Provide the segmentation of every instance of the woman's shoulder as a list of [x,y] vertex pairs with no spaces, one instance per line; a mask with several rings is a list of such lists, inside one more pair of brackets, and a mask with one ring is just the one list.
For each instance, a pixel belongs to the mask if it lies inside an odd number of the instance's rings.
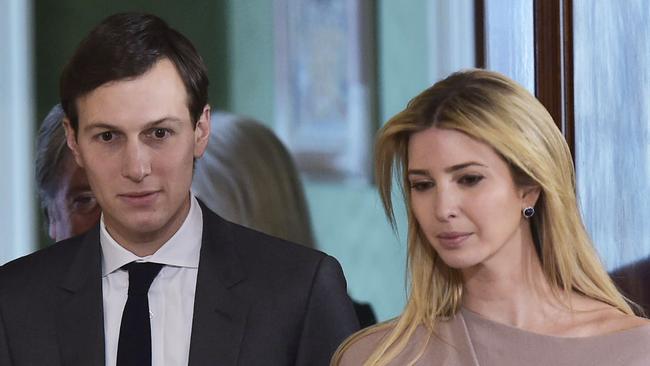
[[356,365],[360,365],[364,363],[396,326],[394,321],[384,322],[362,330],[354,335],[345,342],[339,351],[341,353],[340,360],[337,365],[341,366]]
[[576,317],[576,327],[584,332],[587,336],[592,335],[596,336],[601,335],[605,335],[622,334],[628,331],[633,331],[650,332],[650,320],[637,316],[624,313],[620,310],[611,305],[593,300],[586,305],[586,311],[578,312],[579,316]]
[[[631,315],[624,314],[613,307],[599,316],[596,322],[601,324],[597,326],[599,328],[593,340],[593,345],[597,346],[600,351],[595,351],[592,357],[602,360],[608,357],[616,358],[608,364],[635,365],[647,365],[649,358],[647,350],[650,340],[650,321],[647,319]],[[608,354],[608,349],[616,349],[617,351],[614,355]]]
[[645,334],[650,335],[650,320],[637,316],[624,314],[613,308],[600,316],[595,322],[601,326],[603,330],[599,333],[610,334],[624,333],[629,331],[638,332],[641,334]]
[[[418,360],[417,364],[432,365],[435,360],[447,360],[441,364],[450,365],[462,365],[466,363],[467,354],[471,353],[467,348],[467,337],[466,330],[461,316],[455,316],[450,319],[439,320],[433,328],[420,324],[407,325],[405,329],[396,329],[398,321],[394,320],[365,329],[355,334],[342,345],[339,352],[338,362],[333,363],[338,366],[363,365],[379,347],[383,347],[388,338],[393,336],[396,331],[400,335],[391,345],[399,349],[388,365],[412,364],[413,360]],[[403,341],[402,345],[396,346]]]

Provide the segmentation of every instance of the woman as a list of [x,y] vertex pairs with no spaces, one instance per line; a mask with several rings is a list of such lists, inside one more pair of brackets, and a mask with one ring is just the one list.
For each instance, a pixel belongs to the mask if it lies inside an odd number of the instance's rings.
[[401,173],[404,197],[408,210],[408,254],[410,281],[409,298],[404,312],[396,319],[359,332],[342,345],[333,359],[335,365],[640,365],[650,365],[650,323],[635,316],[602,267],[585,230],[577,207],[573,165],[568,147],[549,114],[539,102],[523,88],[501,74],[480,70],[454,73],[417,96],[379,131],[376,149],[377,182],[388,218],[395,224],[391,198],[392,178],[395,170]]

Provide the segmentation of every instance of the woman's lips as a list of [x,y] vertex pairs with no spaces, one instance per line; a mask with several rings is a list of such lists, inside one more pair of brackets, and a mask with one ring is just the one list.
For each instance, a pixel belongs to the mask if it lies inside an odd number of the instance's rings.
[[472,235],[472,233],[454,232],[445,232],[437,235],[436,237],[441,246],[446,249],[455,249],[459,248],[468,237]]

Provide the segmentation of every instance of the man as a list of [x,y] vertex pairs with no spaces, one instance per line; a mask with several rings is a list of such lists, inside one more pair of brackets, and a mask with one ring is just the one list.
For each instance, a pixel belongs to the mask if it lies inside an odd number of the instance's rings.
[[101,210],[90,188],[85,172],[76,162],[66,143],[65,134],[62,122],[65,116],[61,107],[58,103],[51,110],[41,124],[37,139],[35,168],[37,188],[49,235],[53,240],[58,241],[84,233],[96,225],[100,218]]
[[203,155],[210,132],[210,108],[207,103],[207,78],[204,64],[191,43],[161,20],[150,15],[128,13],[111,16],[95,27],[81,44],[62,73],[60,91],[67,142],[78,164],[85,169],[91,187],[102,210],[101,222],[89,232],[10,263],[0,268],[0,365],[326,365],[338,344],[358,327],[339,264],[326,255],[226,222],[197,201],[190,192],[194,160]]
[[[280,238],[302,244],[310,248],[314,247],[309,218],[305,211],[302,186],[297,178],[295,167],[278,139],[259,122],[224,112],[212,112],[211,130],[218,126],[222,128],[217,135],[211,133],[209,147],[196,168],[191,189],[209,209],[213,209],[228,220]],[[36,172],[38,190],[49,234],[52,239],[59,241],[86,232],[100,220],[101,211],[90,188],[85,172],[75,161],[66,143],[63,122],[65,115],[58,103],[49,113],[41,125],[37,139]],[[267,191],[266,194],[287,193],[298,190],[299,194],[295,196],[280,195],[274,199],[276,205],[265,212],[254,212],[255,206],[261,206],[264,200],[249,205],[244,202],[254,198],[262,191],[250,190],[238,192],[245,195],[247,199],[234,195],[233,189],[243,189],[220,180],[228,179],[231,183],[243,179],[247,181],[261,177],[255,167],[260,164],[247,165],[231,171],[226,170],[214,172],[217,166],[234,168],[233,164],[224,164],[214,159],[205,160],[210,151],[220,152],[230,159],[247,150],[240,158],[243,164],[247,157],[268,166],[264,171],[268,174],[273,170],[273,159],[284,163],[276,167],[284,171],[272,173],[272,177],[285,177],[284,187],[277,186],[278,182],[268,181],[278,192]],[[361,327],[367,327],[377,323],[372,307],[368,304],[353,301],[353,305]],[[300,209],[281,218],[273,219],[267,215],[282,211],[282,199],[298,205]],[[254,133],[249,136],[239,136],[237,149],[228,151],[232,144],[230,131],[245,127]],[[249,142],[261,136],[266,143],[248,148],[240,143]],[[278,223],[288,223],[289,219],[297,222],[296,227],[274,226]],[[270,148],[277,153],[264,155],[262,150]],[[248,175],[239,179],[234,178],[233,173]],[[267,220],[252,220],[253,216],[259,218],[266,216]],[[218,202],[226,202],[224,207],[218,206]],[[233,215],[234,209],[240,215]]]

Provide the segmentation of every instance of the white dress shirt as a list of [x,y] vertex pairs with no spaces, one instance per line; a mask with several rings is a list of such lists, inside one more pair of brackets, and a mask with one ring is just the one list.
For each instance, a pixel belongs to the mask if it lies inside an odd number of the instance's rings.
[[148,295],[150,312],[152,347],[152,366],[187,365],[188,361],[196,284],[198,270],[203,224],[202,211],[195,197],[190,193],[191,205],[188,215],[179,230],[157,251],[151,256],[139,257],[119,245],[111,236],[106,229],[102,215],[100,226],[100,239],[102,254],[102,284],[104,315],[105,347],[105,360],[107,366],[116,366],[118,343],[122,315],[128,296],[128,272],[120,268],[126,264],[134,261],[159,263],[164,265],[152,283]]

